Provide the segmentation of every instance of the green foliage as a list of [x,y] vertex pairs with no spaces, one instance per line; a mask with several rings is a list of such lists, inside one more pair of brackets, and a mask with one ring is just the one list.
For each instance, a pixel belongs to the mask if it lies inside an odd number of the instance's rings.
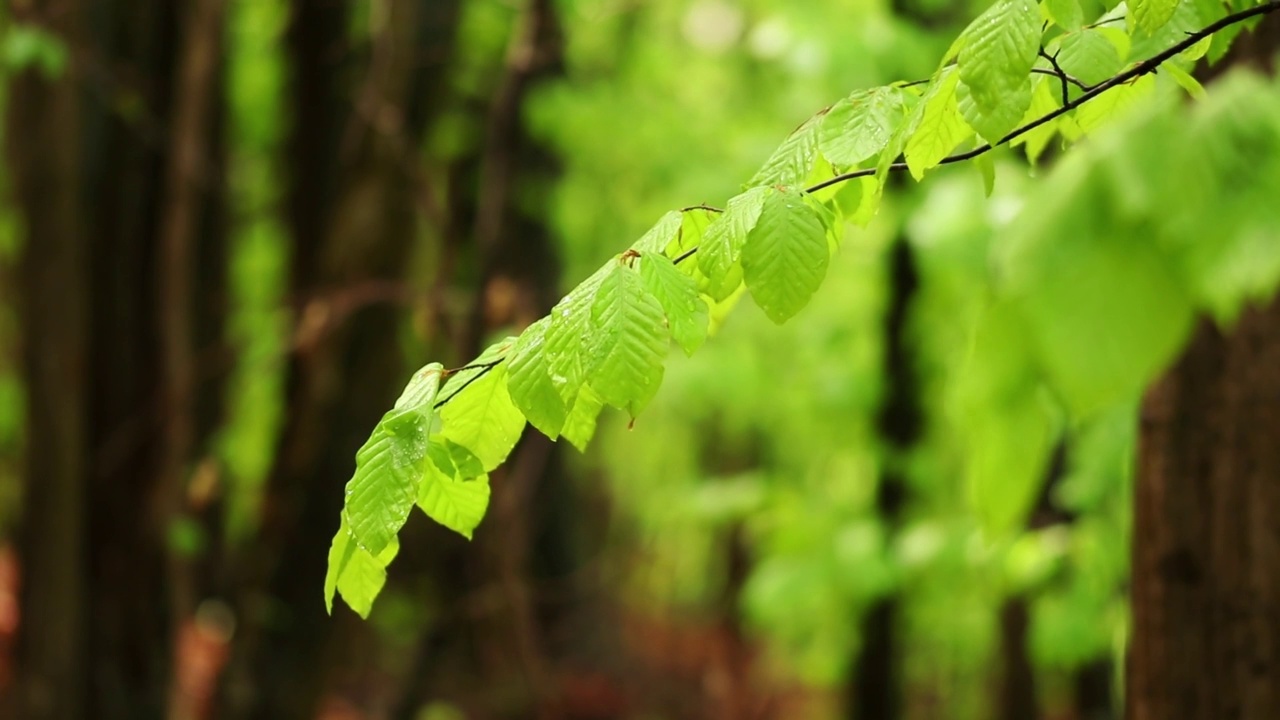
[[[964,361],[938,361],[949,381],[947,422],[957,443],[968,495],[989,541],[1021,529],[1059,437],[1131,403],[1180,348],[1197,313],[1207,310],[1228,319],[1246,299],[1274,292],[1280,267],[1264,246],[1274,218],[1274,159],[1243,170],[1245,146],[1275,157],[1280,125],[1275,89],[1248,78],[1188,113],[1168,101],[1188,79],[1123,64],[1161,54],[1170,69],[1208,51],[1203,37],[1189,35],[1211,13],[1190,2],[1134,4],[1129,30],[1085,25],[1081,5],[1046,2],[1045,13],[1031,0],[999,0],[967,28],[930,81],[856,91],[794,130],[722,212],[706,208],[667,212],[632,248],[614,257],[517,338],[500,342],[470,365],[449,373],[436,364],[421,371],[360,452],[331,556],[327,595],[336,589],[363,615],[380,585],[398,530],[415,501],[433,519],[469,537],[483,516],[490,495],[485,473],[504,462],[526,421],[550,437],[564,436],[581,449],[590,439],[605,404],[636,416],[652,402],[664,377],[670,341],[692,355],[745,289],[766,318],[780,324],[798,314],[821,289],[846,224],[868,225],[878,209],[889,174],[905,169],[918,180],[937,166],[978,157],[986,194],[998,191],[999,165],[989,153],[1013,134],[1034,162],[1058,135],[1068,145],[1088,136],[1027,198],[1018,218],[992,235],[989,246],[969,260],[968,296],[948,307],[965,319],[938,333],[968,349]],[[764,566],[746,595],[762,608],[785,604],[775,599],[840,565],[840,552],[867,564],[887,553],[880,528],[845,520],[814,531],[819,544],[834,533],[848,541],[811,565]],[[1210,206],[1193,199],[1172,210],[1173,178],[1197,177],[1220,189],[1242,171],[1259,185],[1248,204],[1209,194],[1232,207],[1235,242],[1209,242]],[[988,563],[1016,586],[1042,582],[1056,545],[1024,542]],[[896,582],[888,570],[872,583],[829,598],[805,595],[804,602],[837,604],[849,595],[871,598]],[[974,135],[987,142],[961,155],[951,154]],[[1169,143],[1203,150],[1169,153]],[[725,497],[766,497],[754,489]]]

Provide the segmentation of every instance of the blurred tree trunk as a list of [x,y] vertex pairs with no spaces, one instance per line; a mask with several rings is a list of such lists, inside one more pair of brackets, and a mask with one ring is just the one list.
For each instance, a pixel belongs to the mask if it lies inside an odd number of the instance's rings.
[[[168,530],[181,501],[189,461],[211,423],[187,425],[180,438],[165,432],[171,417],[193,418],[192,404],[219,366],[201,365],[197,340],[221,335],[217,303],[195,303],[195,291],[219,284],[220,267],[195,268],[196,259],[217,255],[222,239],[216,223],[216,155],[210,129],[219,110],[216,89],[219,34],[200,26],[202,70],[184,79],[182,121],[173,125],[175,69],[192,67],[192,59],[178,55],[184,17],[174,4],[161,2],[100,3],[88,8],[70,1],[27,4],[21,19],[46,26],[68,45],[71,61],[65,77],[51,83],[28,72],[15,80],[9,106],[9,157],[15,172],[15,193],[25,224],[22,318],[28,405],[28,460],[22,517],[23,621],[19,630],[20,716],[24,718],[158,718],[164,716],[174,651]],[[185,281],[160,293],[165,272]],[[165,256],[163,236],[179,253]],[[172,149],[182,141],[181,159]],[[178,396],[163,390],[181,386]]]
[[1148,393],[1142,415],[1133,564],[1134,633],[1129,661],[1128,716],[1133,720],[1153,720],[1176,717],[1191,720],[1280,718],[1280,481],[1280,300],[1264,309],[1249,309],[1226,335],[1208,322],[1203,323],[1179,363]]
[[[883,365],[886,376],[886,395],[878,417],[878,430],[888,452],[903,458],[918,440],[922,423],[918,387],[912,360],[908,323],[911,304],[920,283],[908,238],[900,236],[887,254],[889,295],[884,322],[885,339]],[[896,719],[903,715],[902,649],[900,645],[900,601],[896,592],[874,602],[862,618],[862,642],[847,689],[849,717],[858,719],[873,718]],[[877,509],[886,526],[886,536],[891,544],[899,528],[908,498],[906,479],[891,459],[877,486]]]
[[245,551],[241,611],[244,627],[221,701],[226,716],[278,720],[315,717],[333,657],[334,621],[327,616],[321,598],[327,555],[356,453],[381,415],[390,407],[408,375],[399,335],[409,299],[407,267],[420,222],[417,211],[423,189],[416,171],[421,140],[435,106],[429,94],[452,54],[458,4],[392,0],[378,7],[366,64],[353,63],[346,0],[295,0],[288,37],[293,125],[287,146],[287,223],[294,247],[290,285],[297,321],[287,380],[286,421],[267,485],[260,537]]
[[[1203,321],[1180,359],[1148,393],[1142,407],[1136,484],[1132,574],[1133,634],[1127,668],[1126,713],[1129,720],[1154,720],[1174,717],[1193,720],[1280,718],[1280,481],[1280,298],[1263,307],[1246,309],[1234,326],[1224,331],[1208,321]],[[1272,16],[1235,42],[1227,60],[1201,75],[1203,80],[1236,65],[1255,64],[1273,72],[1273,56],[1280,43],[1280,18]]]
[[[8,90],[6,139],[15,202],[23,216],[25,235],[19,270],[19,310],[24,334],[22,360],[27,397],[25,468],[20,538],[23,577],[21,599],[23,616],[17,643],[17,688],[12,717],[59,720],[84,718],[87,698],[84,634],[87,611],[85,600],[85,471],[88,440],[86,390],[88,306],[88,265],[80,215],[79,119],[81,99],[74,85],[46,80],[33,68],[12,77]],[[78,2],[48,3],[39,8],[57,19],[51,29],[68,37],[77,37]]]

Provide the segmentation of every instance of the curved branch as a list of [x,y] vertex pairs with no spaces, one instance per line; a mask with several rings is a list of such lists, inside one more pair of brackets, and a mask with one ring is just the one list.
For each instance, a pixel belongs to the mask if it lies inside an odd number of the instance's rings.
[[[1203,40],[1228,27],[1280,9],[1280,0],[1272,1],[1226,16],[1198,31],[1187,34],[1185,38],[1164,51],[1143,61],[1103,82],[1096,85],[1073,100],[1046,114],[1019,127],[994,143],[989,143],[965,152],[949,156],[940,161],[939,165],[953,164],[974,158],[1008,143],[1026,133],[1071,111],[1115,87],[1155,71],[1160,65]],[[868,168],[838,175],[808,188],[804,191],[811,193],[851,179],[875,175],[878,169]],[[887,167],[889,171],[908,170],[908,165],[900,160]]]

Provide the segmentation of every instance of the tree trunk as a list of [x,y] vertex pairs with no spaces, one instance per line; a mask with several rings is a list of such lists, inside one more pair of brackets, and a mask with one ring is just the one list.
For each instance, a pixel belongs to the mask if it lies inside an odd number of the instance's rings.
[[1280,717],[1280,342],[1280,302],[1275,300],[1266,309],[1249,309],[1226,335],[1208,322],[1202,324],[1180,362],[1148,393],[1142,413],[1133,564],[1134,632],[1129,660],[1128,717],[1132,720],[1154,720],[1177,717],[1188,720],[1267,719]]
[[[1126,717],[1130,720],[1184,719],[1243,720],[1280,718],[1280,481],[1280,297],[1263,307],[1249,308],[1227,332],[1204,320],[1177,364],[1146,394],[1141,415],[1136,485],[1131,594],[1133,635],[1127,660]],[[1206,81],[1234,66],[1252,64],[1274,73],[1274,52],[1280,45],[1280,17],[1270,16],[1236,41],[1226,60],[1198,75]]]

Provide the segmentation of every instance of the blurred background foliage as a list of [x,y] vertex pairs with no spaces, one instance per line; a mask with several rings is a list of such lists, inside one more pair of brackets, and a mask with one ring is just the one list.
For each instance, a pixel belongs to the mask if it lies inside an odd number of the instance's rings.
[[[1018,373],[1019,335],[993,355],[972,340],[993,305],[994,236],[1016,216],[1040,170],[1001,149],[991,198],[973,167],[946,167],[922,185],[895,183],[869,227],[849,235],[812,305],[782,328],[744,302],[694,359],[672,354],[661,394],[634,424],[610,414],[586,454],[526,438],[506,475],[495,476],[495,506],[470,546],[415,520],[368,625],[342,609],[323,617],[322,564],[353,453],[410,369],[430,359],[460,366],[488,339],[517,331],[669,209],[730,198],[791,129],[852,89],[929,76],[954,36],[986,3],[931,0],[590,0],[318,1],[200,0],[217,21],[208,130],[191,138],[208,156],[201,194],[215,253],[192,267],[192,279],[226,276],[188,304],[216,310],[198,382],[218,397],[176,479],[145,462],[131,470],[182,489],[183,500],[155,523],[160,557],[178,559],[138,591],[166,597],[153,625],[129,626],[108,588],[135,582],[126,571],[81,588],[80,612],[131,639],[72,646],[86,664],[63,687],[74,709],[30,712],[33,717],[168,717],[623,718],[1118,718],[1128,621],[1126,607],[1136,396],[1077,423],[1051,398],[1025,411],[1044,421],[1051,462],[1037,497],[998,499],[1018,490],[987,486],[986,519],[973,511],[966,442],[988,429],[971,400]],[[138,182],[141,252],[137,283],[151,283],[165,193],[154,177],[185,138],[172,128],[185,86],[174,77],[199,27],[162,2],[108,3],[83,16],[77,3],[21,3],[2,13],[0,103],[9,105],[17,77],[32,108],[40,87],[70,88],[88,121],[68,135],[139,152],[72,170],[89,187],[76,203],[111,203],[98,186]],[[12,543],[61,530],[22,516],[39,473],[22,482],[28,436],[20,356],[42,330],[19,323],[24,218],[6,169],[0,211],[0,529],[8,539],[0,579],[0,694],[29,709],[59,705],[29,694],[14,636],[41,619],[17,609],[21,563]],[[154,342],[127,329],[165,301],[149,295],[122,315],[95,289],[88,322],[111,343]],[[26,144],[31,119],[11,112],[6,143]],[[1021,462],[1018,434],[998,445],[997,468]],[[156,366],[143,359],[139,407],[151,401]],[[102,444],[120,418],[86,410]],[[69,573],[90,573],[100,560],[88,549]],[[102,461],[101,445],[80,449],[90,469]],[[86,541],[113,548],[110,527]]]

